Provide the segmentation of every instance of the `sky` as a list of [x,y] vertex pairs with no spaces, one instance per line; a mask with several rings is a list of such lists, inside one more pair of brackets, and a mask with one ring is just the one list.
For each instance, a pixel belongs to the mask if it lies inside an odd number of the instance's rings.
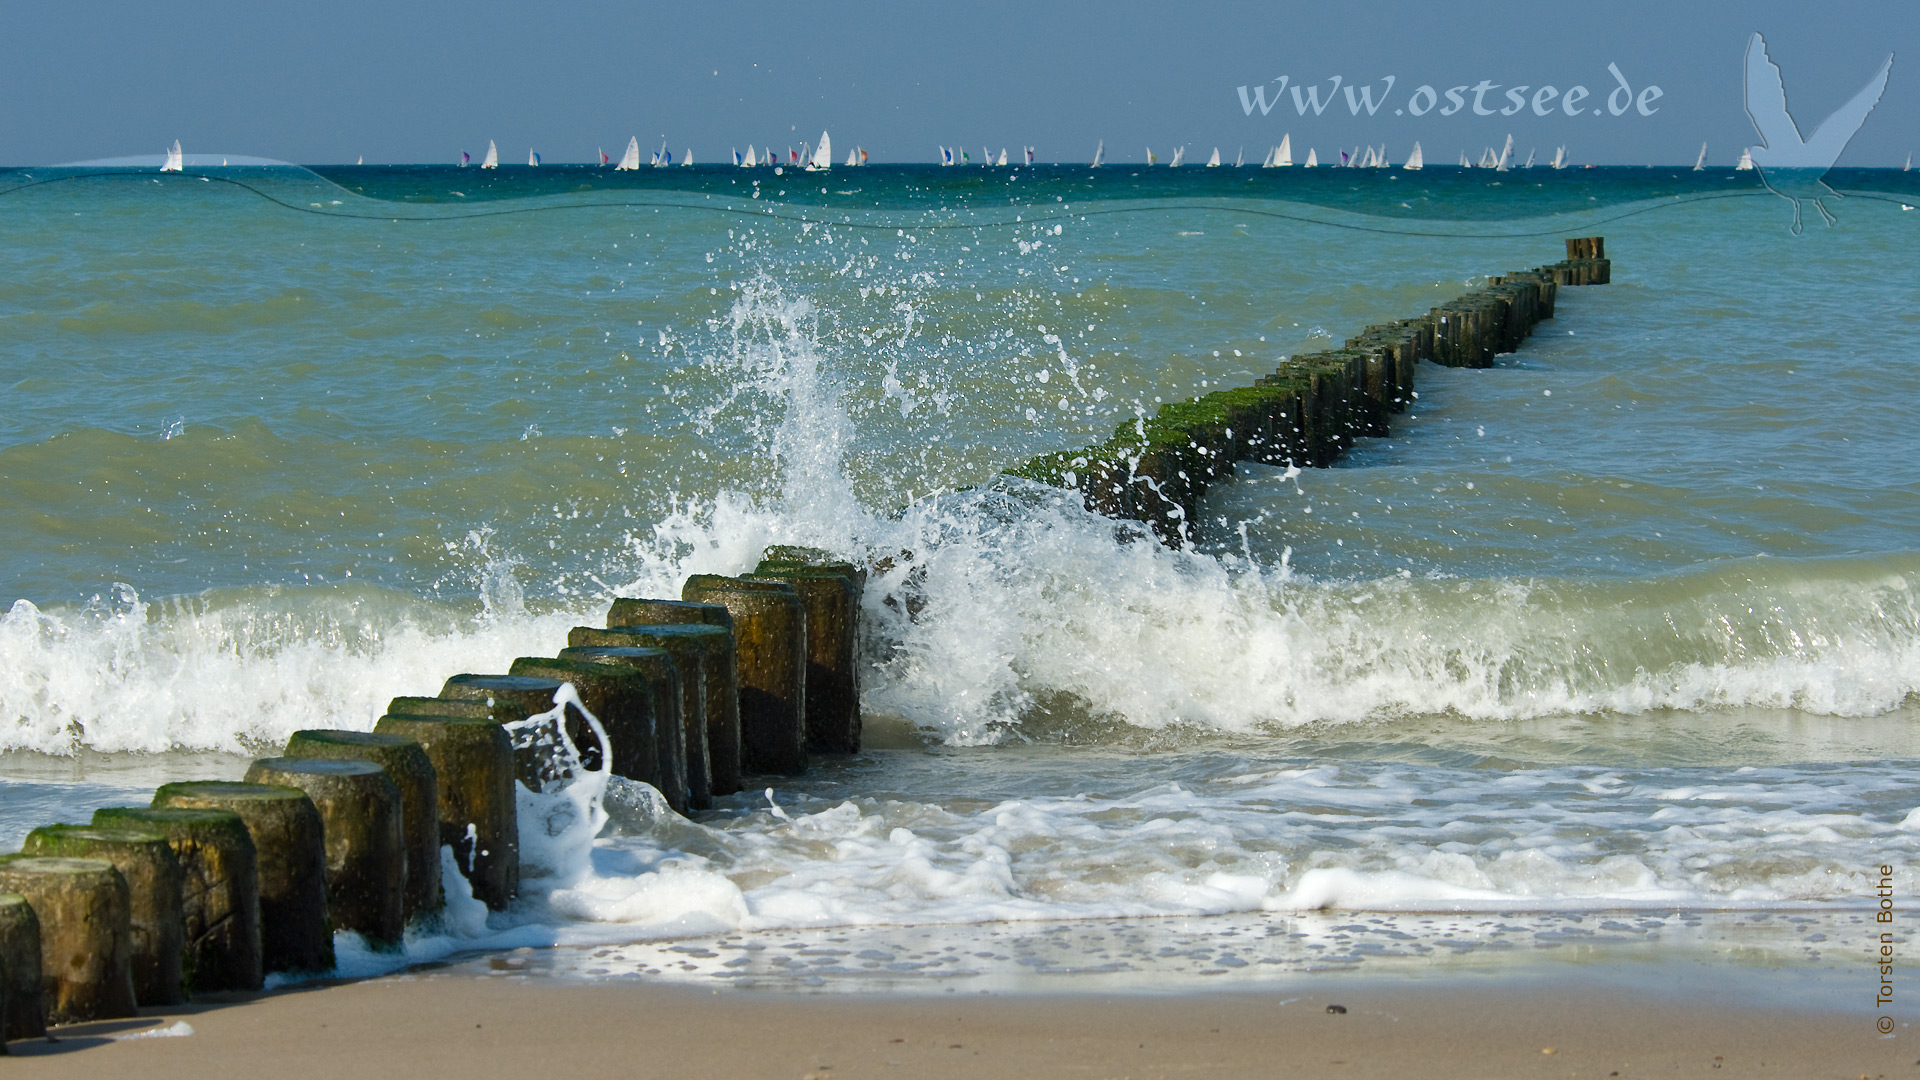
[[[1576,164],[1690,164],[1705,141],[1710,164],[1729,165],[1756,136],[1743,108],[1742,69],[1749,34],[1764,33],[1801,131],[1808,134],[1896,53],[1886,93],[1838,164],[1898,167],[1920,144],[1920,5],[1851,2],[1700,4],[1630,0],[1352,4],[987,1],[962,5],[891,2],[672,4],[606,0],[559,2],[344,0],[299,5],[169,0],[0,0],[0,165],[34,165],[157,152],[177,138],[188,153],[246,154],[310,164],[449,162],[497,140],[503,161],[586,161],[638,141],[715,162],[748,145],[793,147],[830,129],[838,155],[859,144],[878,162],[934,161],[940,147],[1035,149],[1038,161],[1087,161],[1100,141],[1112,163],[1169,157],[1179,145],[1196,164],[1214,149],[1255,162],[1286,133],[1296,154],[1382,144],[1397,163],[1418,139],[1429,162],[1450,162],[1514,136],[1517,156],[1565,145]],[[1467,87],[1450,116],[1447,89]],[[1586,88],[1569,116],[1566,90]]]

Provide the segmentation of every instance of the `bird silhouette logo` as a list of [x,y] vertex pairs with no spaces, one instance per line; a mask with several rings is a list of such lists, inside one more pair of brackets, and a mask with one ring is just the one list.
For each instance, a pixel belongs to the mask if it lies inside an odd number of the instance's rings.
[[1751,35],[1746,53],[1744,91],[1746,110],[1762,142],[1748,150],[1764,186],[1793,204],[1792,234],[1803,232],[1802,205],[1810,201],[1830,228],[1837,220],[1822,199],[1843,197],[1822,179],[1881,98],[1887,83],[1893,58],[1891,53],[1864,87],[1806,137],[1789,113],[1780,69],[1770,59],[1761,33]]

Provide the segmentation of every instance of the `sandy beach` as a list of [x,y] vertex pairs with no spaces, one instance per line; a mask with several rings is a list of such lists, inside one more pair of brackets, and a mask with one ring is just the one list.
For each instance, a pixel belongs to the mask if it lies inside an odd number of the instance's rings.
[[[563,1068],[570,1077],[695,1076],[762,1078],[966,1077],[975,1080],[1021,1077],[1459,1077],[1885,1077],[1911,1074],[1918,1055],[1906,1027],[1883,1039],[1869,1015],[1682,1002],[1572,983],[1544,993],[1537,984],[1480,986],[1342,980],[1319,992],[1152,995],[798,996],[664,988],[628,980],[597,982],[428,973],[270,993],[59,1030],[59,1042],[19,1041],[10,1045],[16,1074],[52,1077],[136,1076],[156,1080],[257,1074],[288,1078],[399,1074],[412,1078],[535,1075]],[[181,1022],[193,1029],[184,1037],[125,1038]]]

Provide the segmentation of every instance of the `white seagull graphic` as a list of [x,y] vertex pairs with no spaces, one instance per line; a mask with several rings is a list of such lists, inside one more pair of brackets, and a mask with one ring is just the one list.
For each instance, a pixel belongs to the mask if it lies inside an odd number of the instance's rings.
[[1744,90],[1746,110],[1762,142],[1748,150],[1765,186],[1794,205],[1793,234],[1802,232],[1802,202],[1811,201],[1830,228],[1837,220],[1821,199],[1842,196],[1821,180],[1877,104],[1885,88],[1894,56],[1890,53],[1877,72],[1857,94],[1823,121],[1810,137],[1804,137],[1789,112],[1780,70],[1769,58],[1763,36],[1757,32],[1751,36],[1746,53]]

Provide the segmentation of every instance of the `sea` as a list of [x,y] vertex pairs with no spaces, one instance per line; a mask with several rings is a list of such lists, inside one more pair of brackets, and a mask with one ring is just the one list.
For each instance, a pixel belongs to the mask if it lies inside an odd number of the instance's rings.
[[[389,699],[555,650],[619,596],[675,597],[688,574],[747,572],[768,544],[808,544],[869,565],[860,651],[865,747],[677,817],[642,784],[599,776],[578,793],[599,835],[524,836],[535,868],[516,907],[491,914],[461,895],[389,953],[341,934],[341,975],[421,966],[783,990],[1201,989],[1283,985],[1355,971],[1407,978],[1610,971],[1712,971],[1751,990],[1869,996],[1881,933],[1911,934],[1920,861],[1920,453],[1920,182],[1900,170],[1834,170],[1822,214],[1775,193],[1760,173],[1678,168],[1474,169],[870,165],[856,168],[311,166],[198,155],[176,174],[133,159],[0,174],[0,850],[34,827],[145,799],[163,781],[235,778],[301,728],[371,729]],[[1031,456],[1094,444],[1161,404],[1252,382],[1289,356],[1336,346],[1369,324],[1421,314],[1494,275],[1562,259],[1564,237],[1604,235],[1613,283],[1560,289],[1555,316],[1487,370],[1419,366],[1415,404],[1329,469],[1239,465],[1178,548],[1005,471]]]

